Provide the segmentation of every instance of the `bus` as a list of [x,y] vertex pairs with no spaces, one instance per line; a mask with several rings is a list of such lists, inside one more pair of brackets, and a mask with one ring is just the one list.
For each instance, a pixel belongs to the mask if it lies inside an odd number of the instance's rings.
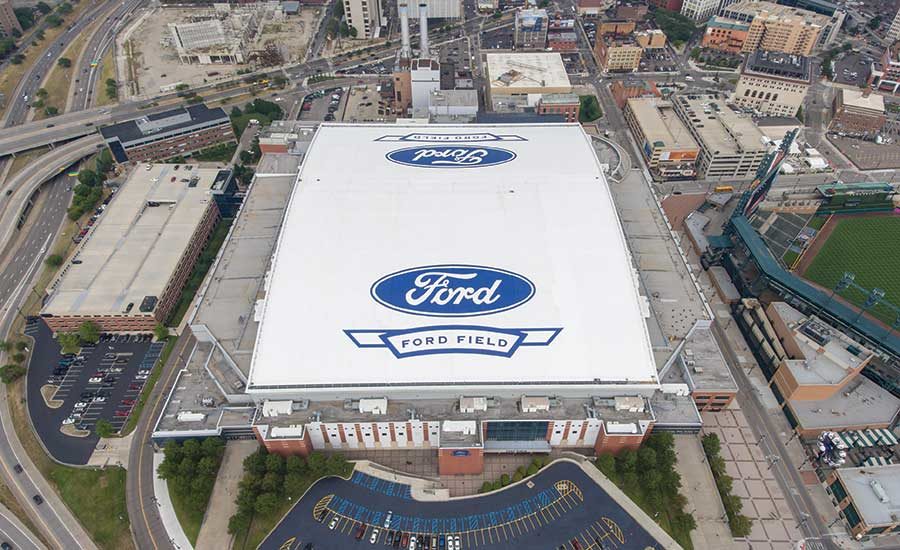
[[91,62],[90,65],[91,68],[95,68],[99,65],[99,61],[97,60],[95,60]]
[[722,185],[714,187],[714,192],[718,193],[723,192],[733,192],[734,190],[733,186],[729,185]]

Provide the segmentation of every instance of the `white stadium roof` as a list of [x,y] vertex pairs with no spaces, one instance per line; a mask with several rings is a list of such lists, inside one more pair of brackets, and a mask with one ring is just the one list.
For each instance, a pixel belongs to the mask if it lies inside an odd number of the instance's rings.
[[477,387],[502,387],[523,392],[536,388],[591,388],[576,391],[588,395],[611,383],[619,390],[658,382],[634,270],[607,183],[587,135],[578,124],[496,125],[321,125],[309,149],[290,200],[272,264],[247,390],[255,394],[365,391],[379,387],[456,390]]

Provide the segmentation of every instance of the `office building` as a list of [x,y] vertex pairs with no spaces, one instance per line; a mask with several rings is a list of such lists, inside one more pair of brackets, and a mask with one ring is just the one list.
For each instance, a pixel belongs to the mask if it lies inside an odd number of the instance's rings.
[[560,54],[553,52],[527,53],[489,53],[485,55],[486,65],[486,73],[491,97],[536,94],[571,93],[572,87]]
[[123,163],[128,161],[141,162],[152,160],[162,160],[178,156],[186,156],[193,152],[218,144],[230,142],[235,140],[230,118],[221,107],[209,109],[204,103],[148,115],[132,120],[100,128],[100,132],[117,163]]
[[736,396],[738,388],[712,330],[710,320],[697,320],[677,350],[661,370],[661,377],[666,381],[666,370],[680,368],[683,373],[682,377],[688,386],[697,409],[701,412],[718,412],[729,406]]
[[440,66],[437,60],[422,58],[417,59],[412,59],[409,72],[410,76],[410,88],[412,108],[414,112],[418,112],[422,114],[428,113],[429,98],[433,92],[440,90]]
[[833,23],[830,17],[797,8],[775,4],[771,2],[752,0],[742,0],[720,10],[719,15],[727,19],[749,24],[747,35],[742,47],[742,52],[751,53],[760,49],[787,53],[795,55],[810,56],[819,44],[822,34],[830,35]]
[[643,48],[636,42],[634,36],[627,36],[603,35],[597,34],[594,50],[595,59],[604,72],[629,72],[638,70],[643,52]]
[[700,151],[697,166],[700,176],[704,178],[726,177],[735,178],[748,178],[754,176],[766,152],[764,136],[749,116],[736,113],[726,106],[723,101],[712,95],[679,95],[674,100],[675,111],[700,146]]
[[840,11],[837,4],[828,0],[778,0],[778,4],[799,8],[823,15],[832,16],[838,11]]
[[636,28],[636,22],[632,20],[618,19],[612,19],[599,22],[597,26],[597,36],[610,35],[610,34],[615,35],[626,36],[635,32]]
[[809,58],[761,50],[747,55],[742,67],[741,74],[732,100],[742,107],[754,109],[758,113],[766,116],[795,117],[803,103],[812,78]]
[[886,35],[887,39],[893,43],[894,42],[900,41],[900,11],[899,9],[894,18]]
[[549,23],[549,18],[546,10],[542,9],[524,9],[516,11],[515,15],[514,32],[514,41],[516,49],[533,49],[542,50],[546,48]]
[[612,95],[618,108],[624,109],[628,99],[633,98],[656,97],[661,97],[661,92],[653,81],[645,80],[615,80],[609,86]]
[[627,20],[640,21],[646,18],[648,13],[648,6],[643,4],[629,5],[622,4],[615,7],[614,18]]
[[166,321],[177,302],[197,259],[219,218],[219,211],[210,189],[231,177],[230,171],[183,166],[176,171],[175,165],[136,166],[94,224],[88,229],[75,253],[48,288],[41,315],[53,331],[74,332],[84,321],[93,321],[105,332],[151,332],[157,324]]
[[577,5],[576,9],[579,16],[597,17],[612,5],[609,0],[577,0]]
[[439,123],[466,123],[474,121],[479,108],[478,93],[473,89],[450,89],[433,91],[429,99],[429,112],[431,121]]
[[653,6],[675,12],[680,12],[683,5],[683,0],[649,0],[649,4]]
[[884,100],[882,95],[865,91],[839,88],[832,103],[832,120],[829,127],[833,131],[838,131],[853,134],[874,134],[880,132],[886,121]]
[[647,163],[650,172],[664,180],[690,178],[696,175],[695,164],[699,154],[699,147],[687,128],[676,115],[671,102],[653,97],[627,99],[623,115]]
[[555,18],[549,21],[549,28],[547,36],[547,48],[554,51],[567,52],[573,52],[578,50],[578,41],[574,19],[569,19]]
[[348,25],[356,29],[357,33],[356,37],[362,39],[370,39],[378,36],[380,32],[380,28],[382,24],[382,8],[380,0],[343,0],[345,18]]
[[704,23],[715,14],[719,7],[720,0],[683,0],[681,7],[681,14],[699,23]]
[[838,468],[831,470],[826,480],[826,488],[840,512],[841,516],[848,525],[852,536],[857,539],[900,533],[900,516],[896,512],[897,505],[900,501],[900,464],[886,464],[884,465],[869,465],[853,468]]
[[277,120],[262,128],[258,137],[260,152],[264,154],[269,153],[287,153],[298,152],[297,143],[303,144],[309,141],[315,128],[315,122],[293,120]]
[[566,122],[575,123],[579,122],[580,100],[576,94],[543,94],[538,102],[537,111],[538,115],[560,115],[564,117]]
[[702,47],[734,54],[738,54],[742,52],[750,27],[749,23],[726,19],[719,16],[715,16],[708,21],[701,43]]
[[0,32],[7,37],[11,37],[22,33],[23,30],[14,12],[14,9],[11,0],[0,0]]

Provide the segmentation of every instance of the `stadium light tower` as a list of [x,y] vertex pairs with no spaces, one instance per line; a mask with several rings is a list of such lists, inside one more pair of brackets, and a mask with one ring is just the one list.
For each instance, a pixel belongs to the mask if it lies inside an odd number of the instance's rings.
[[832,289],[832,291],[827,301],[822,306],[819,311],[820,314],[831,302],[835,294],[847,289],[851,285],[852,285],[855,279],[855,274],[851,272],[846,271]]
[[859,313],[854,321],[854,324],[859,320],[866,311],[881,302],[885,295],[884,290],[877,288],[873,288],[870,292],[868,296]]

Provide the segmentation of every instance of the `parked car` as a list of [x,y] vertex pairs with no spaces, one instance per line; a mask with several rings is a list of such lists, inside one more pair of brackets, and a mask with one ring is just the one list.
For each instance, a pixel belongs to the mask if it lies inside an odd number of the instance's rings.
[[384,527],[387,528],[390,526],[390,522],[392,518],[392,512],[390,509],[387,513],[385,520],[383,524]]
[[117,410],[113,413],[115,417],[126,417],[130,414],[128,410]]
[[89,384],[99,384],[104,380],[100,377],[93,377],[88,379]]
[[122,405],[134,405],[135,401],[134,399],[123,399],[121,402]]
[[378,538],[379,532],[380,534],[380,529],[376,527],[372,530],[372,532],[369,539],[370,544],[375,544]]
[[329,530],[334,530],[336,527],[338,523],[339,519],[338,517],[333,517],[328,526]]

